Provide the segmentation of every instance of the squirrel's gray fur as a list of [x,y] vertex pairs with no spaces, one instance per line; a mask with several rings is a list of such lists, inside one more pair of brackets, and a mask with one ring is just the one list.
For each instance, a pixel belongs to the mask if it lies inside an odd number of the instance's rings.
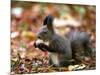
[[73,59],[77,59],[75,60],[80,61],[84,59],[84,57],[92,57],[93,54],[92,49],[92,48],[89,35],[86,33],[88,32],[76,30],[73,29],[69,34],[68,36],[68,34],[66,35],[67,39],[69,39],[71,43],[71,47],[72,51]]

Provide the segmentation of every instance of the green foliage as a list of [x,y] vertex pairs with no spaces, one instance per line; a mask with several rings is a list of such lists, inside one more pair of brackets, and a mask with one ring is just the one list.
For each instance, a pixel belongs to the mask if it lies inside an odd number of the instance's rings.
[[20,46],[22,48],[26,48],[26,45],[23,43],[21,43]]
[[25,31],[23,30],[28,30],[29,28],[28,24],[24,22],[20,25],[19,26],[20,30]]

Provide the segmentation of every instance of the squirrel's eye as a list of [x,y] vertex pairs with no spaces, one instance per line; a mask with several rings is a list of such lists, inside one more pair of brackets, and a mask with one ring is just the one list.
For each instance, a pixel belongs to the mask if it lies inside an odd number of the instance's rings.
[[47,34],[47,32],[44,32],[44,34]]

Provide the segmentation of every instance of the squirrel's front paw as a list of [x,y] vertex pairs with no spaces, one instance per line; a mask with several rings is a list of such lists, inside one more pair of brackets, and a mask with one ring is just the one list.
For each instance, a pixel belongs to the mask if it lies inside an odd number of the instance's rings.
[[34,42],[34,46],[37,47],[38,47],[39,44],[43,43],[43,40],[38,39],[38,40]]

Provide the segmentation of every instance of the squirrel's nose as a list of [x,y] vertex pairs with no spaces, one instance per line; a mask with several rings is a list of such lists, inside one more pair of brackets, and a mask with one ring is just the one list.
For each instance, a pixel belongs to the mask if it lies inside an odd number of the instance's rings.
[[41,38],[39,31],[38,33],[36,33],[37,38]]
[[38,35],[37,38],[41,39],[41,37],[42,36]]

